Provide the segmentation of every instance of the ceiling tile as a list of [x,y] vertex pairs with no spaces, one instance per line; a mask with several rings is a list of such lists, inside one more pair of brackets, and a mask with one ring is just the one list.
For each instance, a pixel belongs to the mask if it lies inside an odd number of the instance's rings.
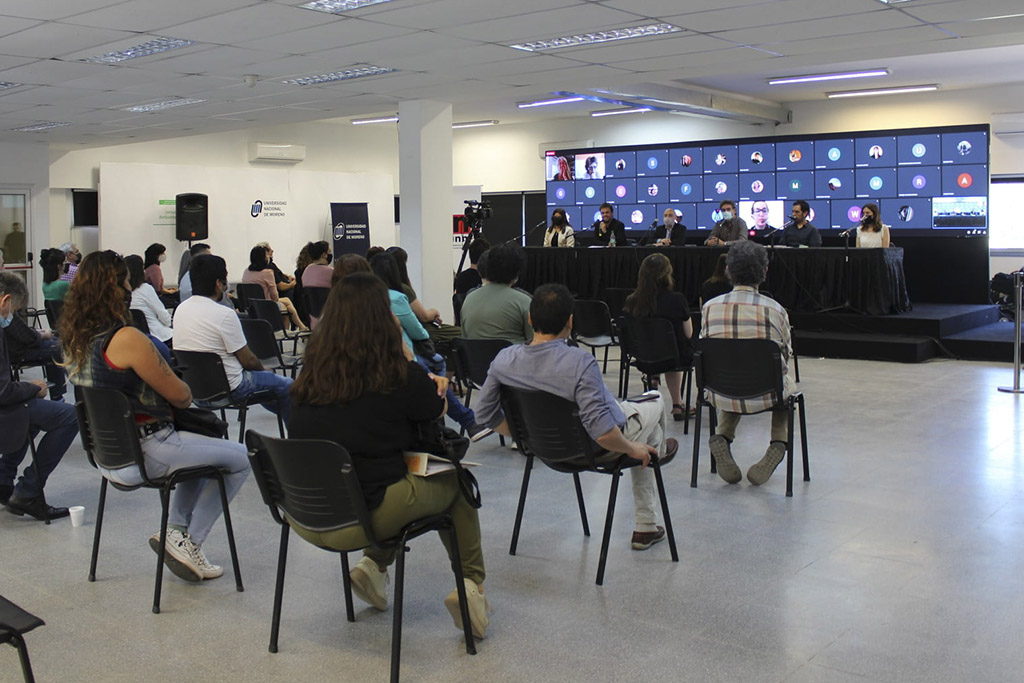
[[778,0],[771,2],[762,1],[742,6],[731,3],[714,4],[712,9],[678,14],[678,10],[665,17],[667,21],[690,30],[707,33],[756,27],[782,26],[800,22],[854,14],[861,16],[871,13],[882,13],[890,16],[899,13],[871,0],[860,0],[859,4],[846,0]]
[[130,33],[105,29],[82,27],[56,22],[47,22],[3,37],[0,49],[6,54],[39,58],[53,58],[82,50],[93,49],[97,55],[108,51],[101,48],[109,43],[133,37]]
[[[1002,19],[986,21],[956,22],[939,24],[938,27],[961,37],[990,37],[994,34],[1002,35],[1009,34],[1024,34],[1024,17],[1015,17]],[[1024,12],[1024,7],[1019,8]]]
[[571,6],[587,6],[582,0],[517,0],[513,2],[466,2],[466,0],[438,0],[428,4],[408,6],[400,2],[383,6],[382,11],[372,16],[373,21],[414,29],[431,30],[451,26],[463,26],[485,21],[526,15],[536,12]]
[[41,24],[41,22],[36,20],[19,18],[7,16],[0,16],[0,37],[12,34]]
[[55,20],[103,7],[119,4],[125,0],[67,0],[53,1],[27,0],[0,0],[0,15],[5,15],[42,20]]
[[683,55],[676,55],[620,62],[618,65],[637,72],[670,71],[677,76],[688,69],[692,70],[707,65],[722,65],[740,62],[751,63],[758,61],[770,59],[770,55],[745,47],[736,47]]
[[463,48],[453,48],[417,55],[412,55],[404,57],[392,57],[387,65],[404,70],[415,70],[423,67],[425,62],[429,63],[431,72],[442,72],[445,78],[450,78],[447,74],[448,69],[455,68],[468,64],[476,66],[494,62],[506,61],[515,56],[516,50],[500,45],[478,45],[473,47]]
[[251,73],[251,70],[245,69],[247,65],[255,63],[273,61],[284,57],[281,53],[260,50],[244,49],[228,46],[203,46],[203,50],[182,52],[172,51],[157,59],[148,62],[142,67],[148,71],[188,74],[233,75],[240,73]]
[[[927,22],[938,23],[957,21],[963,21],[1016,14],[1024,12],[1024,5],[1018,0],[972,0],[968,2],[951,2],[929,5],[911,5],[906,7],[904,11]],[[1004,31],[1000,21],[989,30]]]
[[466,25],[458,24],[437,29],[438,33],[487,42],[506,44],[543,39],[609,28],[631,26],[644,23],[642,19],[632,14],[590,3],[569,7],[486,21]]
[[[915,44],[932,40],[937,44],[951,39],[934,27],[927,26],[916,27],[864,33],[856,35],[856,41],[850,40],[848,48],[863,57],[865,48],[875,48],[888,45],[897,46]],[[786,56],[812,54],[829,51],[833,54],[837,53],[837,41],[834,36],[790,42],[766,43],[760,45]],[[812,69],[813,73],[821,69]],[[943,51],[937,47],[933,50]]]
[[76,62],[67,62],[56,60],[39,60],[24,65],[0,71],[0,80],[29,84],[44,85],[61,83],[99,73],[110,67],[106,65],[92,64]]
[[138,32],[158,32],[166,27],[178,25],[184,22],[199,20],[248,6],[253,4],[254,0],[175,0],[171,2],[164,0],[132,0],[128,3],[119,4],[75,15],[70,22],[78,25],[99,27]]
[[478,45],[478,42],[451,38],[432,32],[419,32],[398,38],[316,52],[313,56],[334,61],[339,67],[359,63],[370,63],[387,67],[392,58],[412,56],[452,48],[462,48]]
[[713,34],[717,37],[745,45],[763,45],[776,43],[783,39],[798,43],[819,38],[829,38],[838,39],[853,44],[859,41],[864,34],[923,25],[920,21],[905,14],[884,10],[858,14],[856,17],[837,17],[788,23],[778,28],[750,28],[717,32]]
[[175,37],[216,44],[231,44],[237,41],[250,41],[260,38],[336,21],[331,15],[271,3],[264,2],[197,21],[193,21],[169,27],[165,31]]
[[715,37],[686,32],[642,40],[620,41],[577,49],[562,49],[551,52],[564,57],[596,64],[614,64],[642,58],[678,55],[732,47],[733,43]]
[[396,37],[413,33],[412,29],[390,26],[370,21],[355,19],[334,20],[326,24],[280,34],[258,40],[239,42],[238,46],[290,54],[307,54]]

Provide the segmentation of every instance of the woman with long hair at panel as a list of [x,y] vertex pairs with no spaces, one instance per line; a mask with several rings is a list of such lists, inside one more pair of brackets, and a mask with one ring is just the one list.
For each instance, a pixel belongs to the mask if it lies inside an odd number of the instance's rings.
[[[382,280],[387,288],[392,313],[396,316],[401,327],[403,339],[415,355],[416,361],[426,369],[442,377],[446,375],[446,365],[443,357],[430,348],[424,349],[422,343],[418,352],[416,342],[429,342],[429,335],[409,306],[408,299],[403,290],[398,265],[393,255],[389,253],[383,253],[375,256],[370,263],[373,273]],[[492,433],[492,430],[476,422],[474,412],[463,405],[449,387],[446,394],[449,415],[464,428],[473,441],[477,441]]]
[[[412,359],[391,309],[391,295],[382,280],[369,273],[356,272],[342,279],[331,291],[318,328],[310,338],[305,355],[305,368],[291,389],[294,406],[288,432],[292,438],[327,439],[349,450],[372,520],[373,529],[379,537],[393,537],[406,524],[422,516],[445,513],[451,516],[459,546],[474,636],[484,638],[489,621],[489,607],[482,588],[485,577],[478,514],[463,497],[454,472],[419,478],[409,473],[402,452],[412,448],[418,439],[417,423],[435,420],[444,414],[448,381],[442,376],[429,373]],[[368,548],[350,573],[353,589],[359,598],[383,612],[387,607],[387,568],[395,559],[396,551]],[[352,528],[323,533],[296,526],[294,531],[316,546],[344,548],[363,542],[361,531]],[[457,592],[453,590],[444,601],[458,628],[462,628]],[[449,535],[441,533],[442,540],[449,549]]]
[[274,274],[269,267],[266,248],[258,245],[250,250],[250,266],[243,272],[242,283],[251,284],[259,284],[263,290],[265,299],[277,302],[283,309],[293,326],[298,329],[304,331],[308,330],[307,326],[301,320],[292,301],[287,297],[279,297]]
[[552,212],[550,225],[546,231],[543,240],[543,246],[548,247],[575,247],[575,238],[573,234],[573,229],[569,224],[565,210],[560,208],[556,208]]
[[[635,318],[662,318],[671,322],[675,335],[681,366],[688,366],[692,361],[693,353],[690,341],[693,329],[688,303],[684,295],[674,291],[673,269],[670,260],[663,254],[650,254],[641,263],[636,290],[625,299],[624,313]],[[690,408],[683,405],[682,392],[682,371],[665,372],[666,383],[671,397],[673,420],[682,421]]]
[[[65,301],[59,327],[70,380],[78,386],[116,390],[127,396],[133,408],[148,476],[159,478],[179,469],[208,465],[225,469],[224,481],[229,501],[240,490],[250,470],[245,445],[174,429],[172,409],[189,407],[192,399],[189,387],[174,374],[148,337],[128,324],[130,320],[126,300],[130,289],[128,268],[121,256],[110,250],[88,254],[83,260]],[[202,545],[222,511],[219,486],[209,478],[180,482],[172,498],[166,541],[165,563],[174,574],[193,583],[222,576],[222,568],[207,561]],[[137,466],[103,472],[110,481],[131,486],[143,483]],[[159,533],[149,538],[150,547],[159,552]]]
[[856,248],[877,248],[890,246],[890,235],[889,226],[882,223],[878,206],[874,203],[867,203],[861,209],[861,225],[857,231]]
[[140,310],[144,314],[150,334],[165,345],[170,346],[173,338],[172,321],[171,315],[161,301],[154,287],[146,280],[142,257],[135,255],[129,255],[124,259],[129,271],[129,282],[131,289],[130,308]]

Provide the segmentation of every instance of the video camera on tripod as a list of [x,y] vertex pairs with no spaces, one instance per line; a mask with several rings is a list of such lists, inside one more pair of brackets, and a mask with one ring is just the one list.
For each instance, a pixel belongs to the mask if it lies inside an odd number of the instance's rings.
[[483,220],[490,219],[494,213],[488,201],[464,200],[466,207],[464,213],[466,224],[472,228],[479,228]]

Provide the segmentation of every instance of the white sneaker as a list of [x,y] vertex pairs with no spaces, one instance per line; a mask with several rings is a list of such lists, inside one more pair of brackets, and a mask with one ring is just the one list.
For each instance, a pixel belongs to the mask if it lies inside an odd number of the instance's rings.
[[350,572],[349,576],[353,591],[358,598],[374,607],[380,611],[386,611],[388,606],[387,587],[390,580],[387,570],[382,572],[373,560],[364,555]]
[[[475,582],[469,579],[464,579],[468,608],[473,635],[477,638],[481,639],[485,638],[490,619],[489,615],[493,611],[486,597],[478,588]],[[444,602],[454,621],[456,627],[462,631],[463,625],[457,589],[453,589]]]
[[194,558],[201,571],[203,580],[206,580],[218,578],[223,575],[224,571],[221,566],[210,563],[203,552],[201,546],[195,545],[189,537],[188,541],[192,546],[194,550]]
[[[181,579],[191,582],[199,582],[204,578],[202,570],[193,550],[195,547],[189,538],[187,534],[172,528],[167,528],[166,537],[164,562],[168,569]],[[151,536],[149,540],[150,547],[159,554],[159,533]]]

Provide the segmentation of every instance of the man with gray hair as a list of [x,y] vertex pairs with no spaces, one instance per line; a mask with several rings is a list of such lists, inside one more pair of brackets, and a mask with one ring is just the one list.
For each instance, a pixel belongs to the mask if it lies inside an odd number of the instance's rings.
[[[790,395],[794,389],[788,370],[788,361],[792,354],[789,318],[785,308],[773,299],[758,292],[758,286],[764,281],[768,266],[767,252],[763,246],[750,241],[739,241],[731,246],[726,258],[726,273],[733,286],[733,291],[708,301],[702,308],[702,338],[770,339],[780,345],[785,395]],[[742,411],[747,413],[770,409],[773,404],[771,395],[739,402],[709,392],[709,401],[718,409],[718,427],[708,443],[719,474],[729,484],[740,482],[742,475],[731,454],[731,446]],[[772,412],[770,444],[763,458],[747,471],[749,483],[759,486],[768,480],[784,456],[788,434],[788,412],[784,406],[777,406]]]

